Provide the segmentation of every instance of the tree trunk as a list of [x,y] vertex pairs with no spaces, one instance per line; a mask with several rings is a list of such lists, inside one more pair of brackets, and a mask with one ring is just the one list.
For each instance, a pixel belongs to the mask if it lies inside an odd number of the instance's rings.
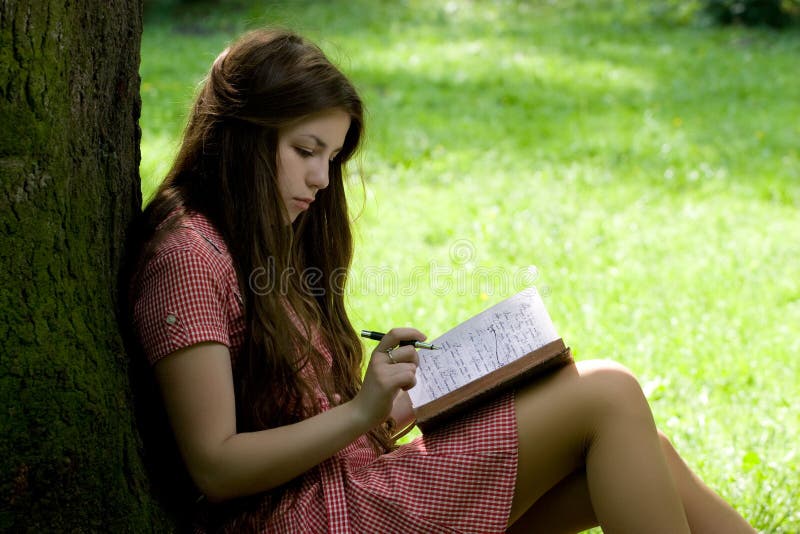
[[161,509],[152,498],[140,455],[140,442],[134,423],[125,352],[116,321],[116,282],[127,224],[140,209],[139,150],[139,53],[141,33],[141,0],[82,0],[74,3],[57,0],[0,0],[0,336],[0,512],[0,530],[58,531],[144,531],[169,529]]

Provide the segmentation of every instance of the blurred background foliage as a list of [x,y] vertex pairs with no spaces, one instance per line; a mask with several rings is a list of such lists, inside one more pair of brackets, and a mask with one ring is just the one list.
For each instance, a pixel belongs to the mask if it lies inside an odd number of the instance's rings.
[[[782,28],[796,23],[800,14],[800,0],[652,0],[647,2],[641,2],[644,8],[650,10],[653,15],[664,20],[687,22],[692,19],[704,24],[711,23],[724,25],[739,24],[750,26],[766,25],[775,28]],[[229,8],[244,8],[250,3],[243,0],[144,0],[145,13],[151,17],[175,16],[188,8],[187,6],[210,8],[222,4]],[[632,7],[623,1],[626,8]]]
[[704,13],[714,21],[721,24],[734,24],[738,23],[750,26],[764,25],[776,28],[781,28],[795,23],[800,12],[800,3],[795,0],[702,0]]
[[[316,41],[359,87],[368,106],[366,144],[352,172],[352,201],[358,244],[347,297],[355,327],[379,330],[396,325],[415,325],[433,337],[533,281],[540,289],[559,331],[579,359],[608,356],[626,364],[639,375],[658,422],[693,468],[763,532],[800,532],[798,447],[800,440],[800,357],[800,82],[797,2],[581,0],[234,1],[204,2],[147,0],[142,50],[142,179],[145,199],[170,166],[195,88],[218,53],[239,33],[263,25],[289,26]],[[751,20],[753,9],[779,3],[788,22],[773,30],[765,13]]]

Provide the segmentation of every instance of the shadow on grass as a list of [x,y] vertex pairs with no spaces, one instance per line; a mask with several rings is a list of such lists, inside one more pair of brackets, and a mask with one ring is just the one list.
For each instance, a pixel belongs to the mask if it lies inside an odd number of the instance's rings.
[[[459,3],[341,1],[323,5],[316,2],[203,2],[147,1],[145,27],[198,39],[224,40],[252,27],[270,24],[290,26],[320,42],[356,81],[365,94],[375,138],[391,140],[384,158],[390,166],[412,168],[444,151],[464,153],[460,166],[488,151],[510,153],[521,168],[535,168],[544,161],[559,167],[577,165],[643,185],[690,191],[713,184],[720,189],[736,183],[741,193],[788,205],[800,205],[800,156],[796,147],[800,109],[800,86],[795,65],[800,46],[800,32],[674,24],[652,17],[654,10],[634,2],[608,0],[588,6],[579,0],[542,5],[510,1]],[[348,49],[368,59],[348,60]]]
[[[611,19],[590,29],[562,22],[561,30],[544,29],[529,17],[510,16],[495,23],[495,31],[482,35],[475,24],[445,25],[435,42],[424,43],[409,57],[422,56],[416,67],[412,61],[377,63],[352,72],[379,102],[380,113],[394,115],[386,132],[425,132],[412,138],[428,140],[422,147],[402,146],[399,152],[411,159],[426,153],[431,145],[442,144],[480,152],[499,145],[518,151],[532,164],[555,157],[565,162],[607,167],[616,177],[628,177],[661,186],[694,189],[693,182],[713,179],[736,182],[763,193],[787,204],[800,203],[800,162],[796,146],[800,90],[793,66],[800,43],[800,34],[761,30],[685,28],[625,24]],[[402,52],[410,47],[400,28],[389,27],[387,40]],[[443,68],[430,68],[430,62],[442,62]],[[507,55],[491,56],[498,51]]]

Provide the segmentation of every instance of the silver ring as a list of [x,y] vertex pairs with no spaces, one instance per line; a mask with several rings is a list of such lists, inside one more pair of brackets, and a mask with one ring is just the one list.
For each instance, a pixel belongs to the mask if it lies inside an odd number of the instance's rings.
[[391,364],[393,364],[397,363],[394,359],[392,355],[392,349],[387,349],[386,352]]

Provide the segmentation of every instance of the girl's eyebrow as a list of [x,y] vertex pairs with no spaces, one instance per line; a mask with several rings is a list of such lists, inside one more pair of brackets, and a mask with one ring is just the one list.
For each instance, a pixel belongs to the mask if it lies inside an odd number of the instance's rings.
[[323,148],[327,148],[327,144],[325,142],[315,135],[311,134],[299,134],[303,137],[308,137],[313,139],[319,147]]

